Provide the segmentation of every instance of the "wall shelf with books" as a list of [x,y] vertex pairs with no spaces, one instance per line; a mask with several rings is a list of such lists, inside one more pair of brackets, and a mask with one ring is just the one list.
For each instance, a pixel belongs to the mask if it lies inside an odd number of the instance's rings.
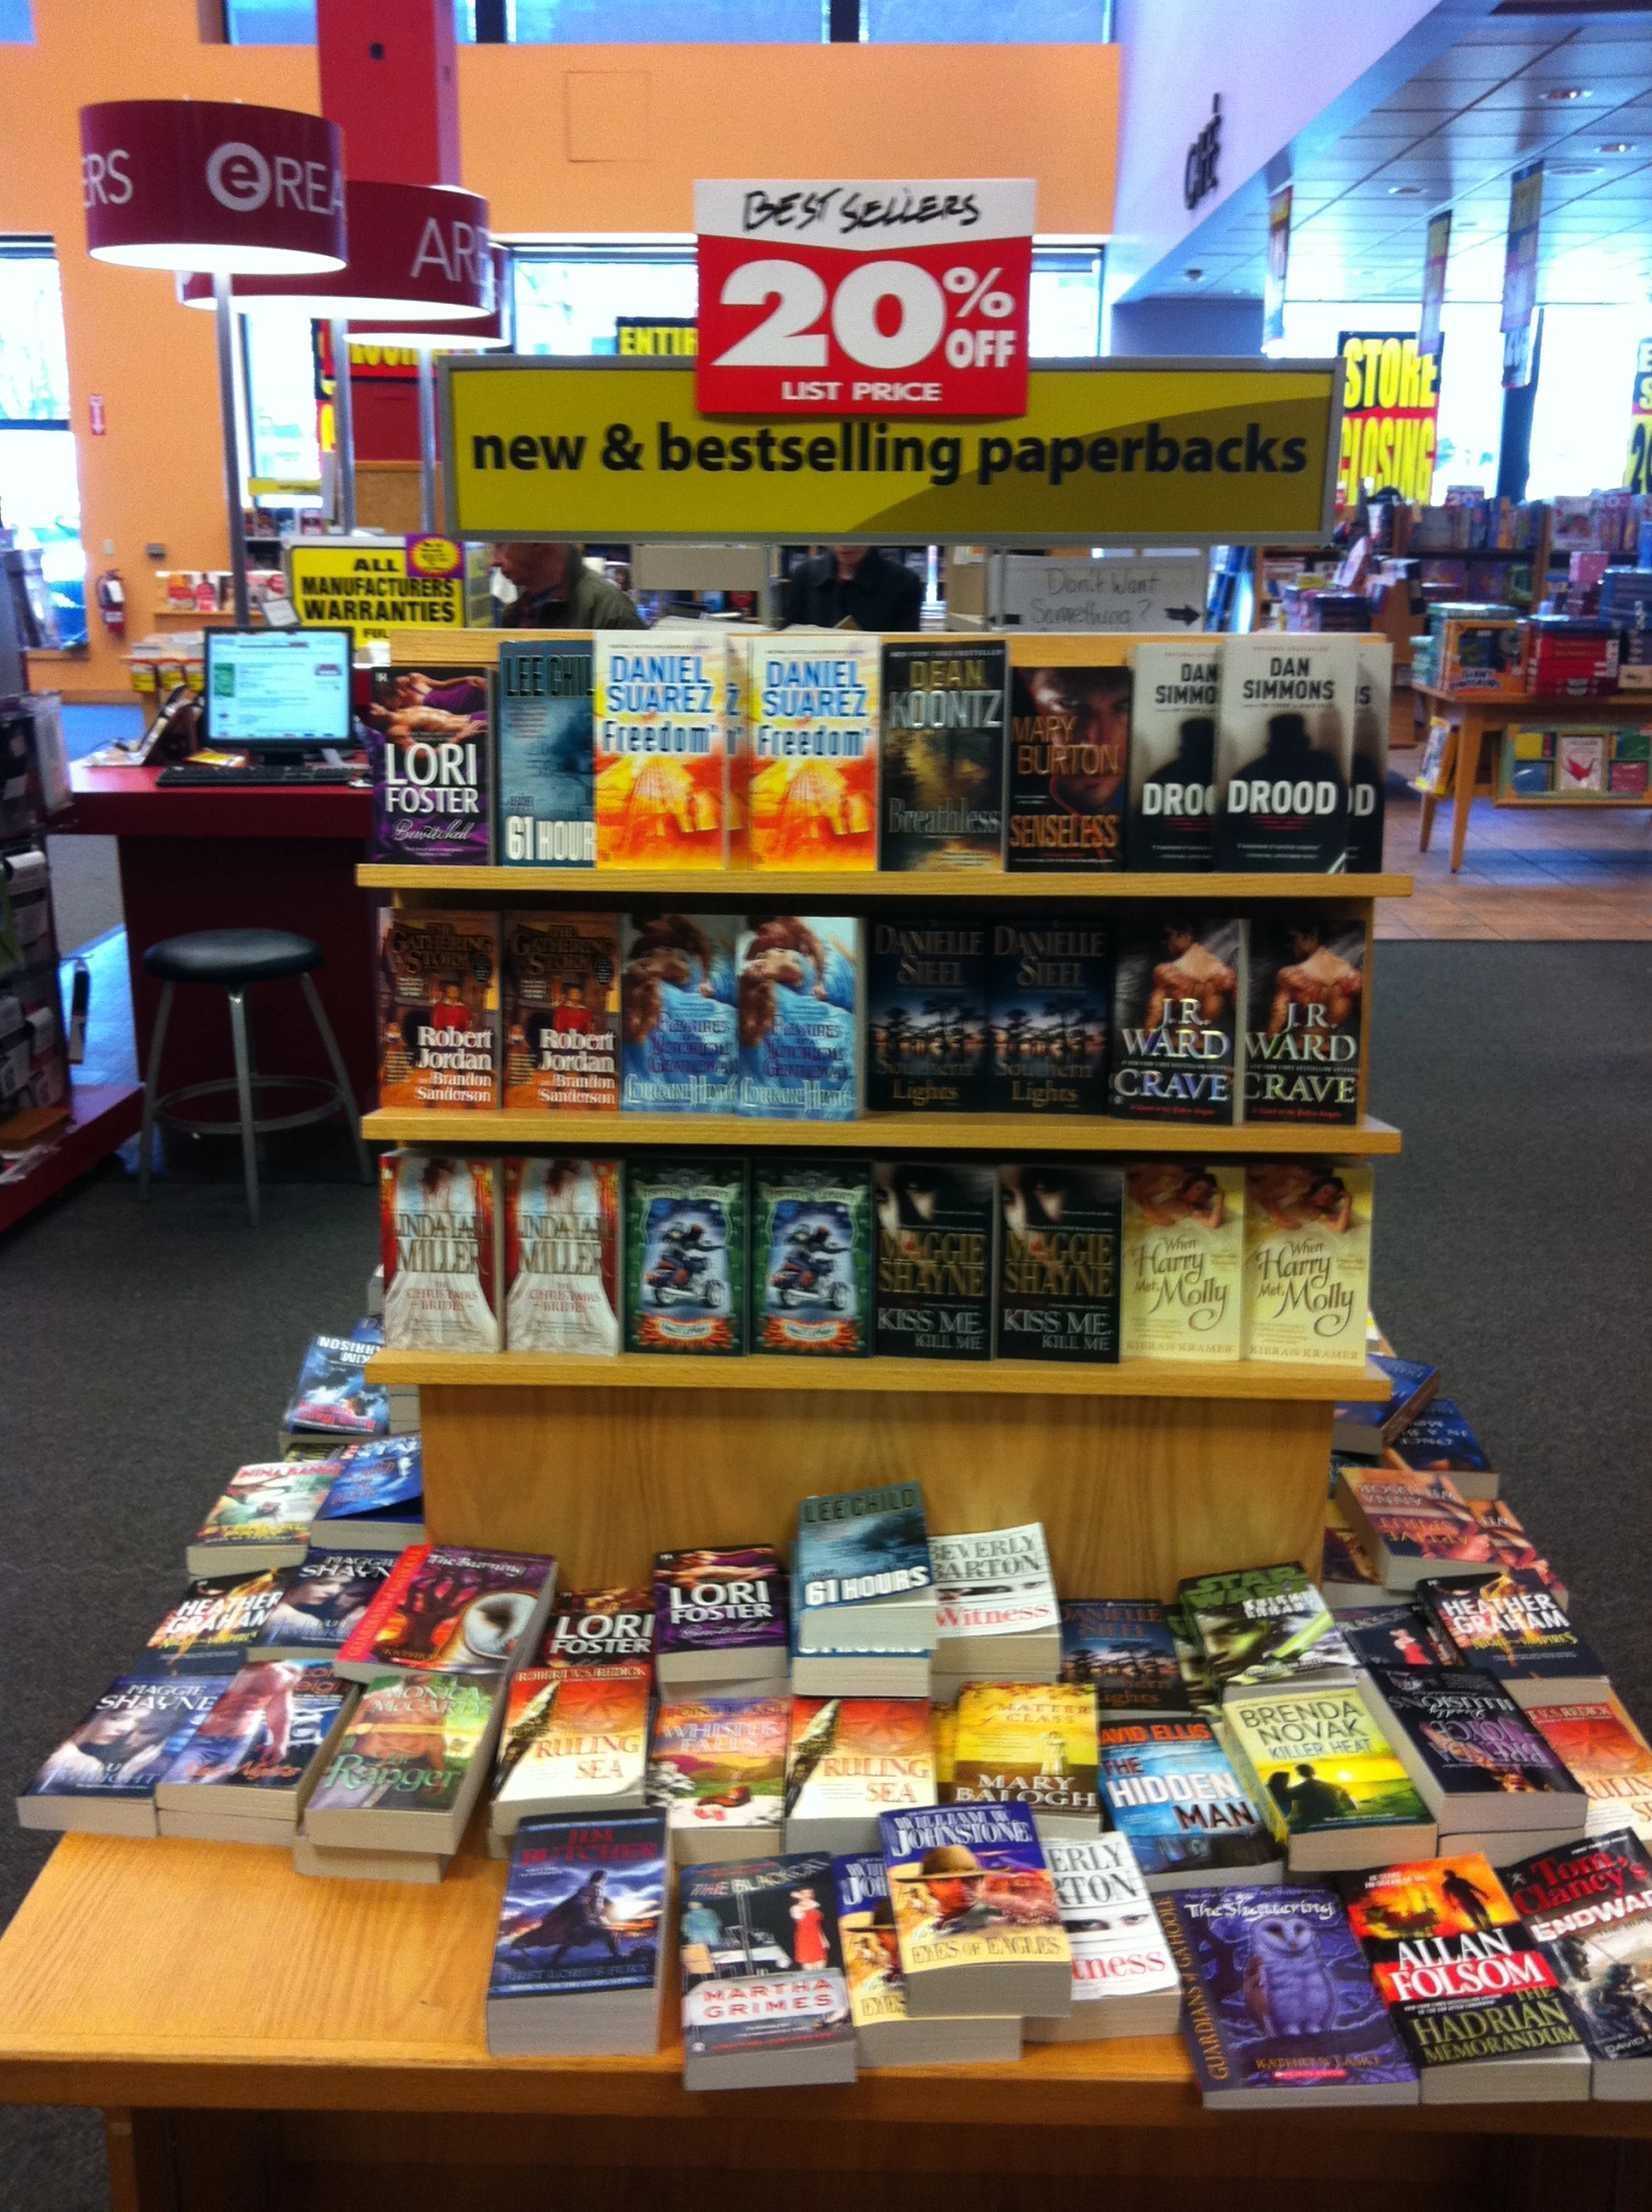
[[460,864],[425,866],[372,862],[357,865],[359,886],[415,894],[419,903],[446,904],[455,893],[570,898],[599,909],[620,898],[654,897],[718,908],[740,899],[762,907],[898,898],[910,902],[988,898],[1045,904],[1070,900],[1181,899],[1352,900],[1411,896],[1412,877],[1396,874],[1112,871],[1064,874],[987,870],[896,872],[836,870],[815,871],[728,869],[572,869]]

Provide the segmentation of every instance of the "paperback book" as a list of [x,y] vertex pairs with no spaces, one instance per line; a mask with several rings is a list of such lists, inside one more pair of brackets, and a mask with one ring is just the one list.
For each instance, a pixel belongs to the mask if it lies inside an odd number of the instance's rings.
[[1471,1669],[1376,1666],[1370,1671],[1371,1690],[1390,1726],[1395,1749],[1439,1824],[1443,1848],[1481,1850],[1501,1859],[1512,1837],[1532,1839],[1513,1847],[1525,1849],[1576,1841],[1588,1831],[1588,1799],[1533,1722],[1495,1680]]
[[1173,1718],[1192,1714],[1165,1607],[1152,1600],[1078,1599],[1061,1602],[1062,1681],[1089,1688],[1102,1726],[1120,1721]]
[[1026,2028],[1029,2041],[1082,2041],[1173,2032],[1180,2014],[1180,1980],[1129,1843],[1121,1835],[1111,1833],[1083,1839],[1046,1839],[1045,1847],[1064,1929],[1072,1951],[1072,2010],[1064,2020],[1034,2020]]
[[421,1545],[404,1551],[365,1615],[343,1645],[337,1662],[340,1673],[366,1681],[392,1668],[451,1676],[497,1674],[531,1649],[549,1615],[556,1579],[556,1560],[547,1557],[459,1547]]
[[1613,1691],[1600,1698],[1569,1697],[1563,1684],[1524,1707],[1525,1714],[1584,1792],[1588,1802],[1586,1834],[1593,1838],[1626,1827],[1646,1842],[1652,1842],[1652,1749]]
[[1010,872],[1084,873],[1124,867],[1132,673],[1127,667],[1064,664],[1012,669],[1004,864]]
[[883,752],[879,792],[878,868],[883,871],[996,870],[1002,867],[1008,673],[1008,646],[1004,640],[934,638],[882,646]]
[[502,1105],[515,1111],[617,1111],[619,1105],[620,949],[617,917],[609,914],[547,912],[510,909],[500,918],[504,1033]]
[[684,1161],[637,1157],[628,1162],[625,1178],[626,1270],[624,1320],[627,1351],[670,1354],[739,1353],[744,1350],[746,1330],[745,1260],[748,1192],[745,1162],[737,1158],[704,1155]]
[[877,1848],[879,1816],[891,1810],[934,1805],[936,1787],[928,1700],[793,1697],[785,1790],[785,1840],[788,1850],[863,1851]]
[[1408,1421],[1383,1452],[1385,1463],[1422,1472],[1447,1474],[1465,1500],[1491,1500],[1499,1496],[1499,1477],[1490,1457],[1454,1401],[1437,1395]]
[[1117,1362],[1119,1352],[1122,1174],[1116,1169],[1070,1161],[1006,1163],[998,1168],[1002,1217],[995,1349],[998,1357],[1065,1361]]
[[1063,2017],[1071,2011],[1072,1954],[1033,1816],[1026,1805],[981,1803],[887,1813],[880,1818],[881,1843],[909,2012],[915,2017],[1018,2013],[1025,2017]]
[[1192,1719],[1103,1723],[1098,1732],[1099,1786],[1112,1827],[1128,1841],[1149,1892],[1238,1883],[1278,1882],[1284,1860],[1208,1722]]
[[1224,1725],[1236,1770],[1285,1852],[1292,1875],[1392,1862],[1396,1857],[1425,1856],[1436,1847],[1436,1819],[1418,1791],[1363,1686],[1354,1681],[1344,1686],[1288,1683],[1232,1691],[1224,1703]]
[[1354,697],[1352,774],[1349,795],[1347,868],[1350,872],[1378,873],[1382,870],[1393,658],[1393,644],[1372,634],[1357,635],[1356,687]]
[[1218,715],[1216,868],[1246,872],[1343,872],[1346,862],[1358,648],[1352,636],[1255,634],[1225,638]]
[[1409,1671],[1458,1665],[1458,1655],[1447,1647],[1419,1607],[1406,1598],[1386,1603],[1347,1607],[1336,1612],[1336,1625],[1360,1668],[1388,1667]]
[[751,1352],[853,1356],[868,1352],[872,1308],[869,1169],[863,1158],[784,1157],[759,1156],[752,1169],[752,1242]]
[[1465,1501],[1448,1474],[1343,1457],[1338,1464],[1338,1496],[1347,1519],[1363,1543],[1387,1589],[1411,1591],[1423,1580],[1444,1574],[1462,1579],[1475,1569],[1533,1568],[1538,1564],[1536,1551],[1513,1511],[1500,1499]]
[[1245,1220],[1245,1180],[1242,1168],[1210,1165],[1201,1160],[1168,1158],[1137,1162],[1124,1169],[1121,1348],[1124,1358],[1237,1360],[1241,1357]]
[[488,864],[492,858],[492,786],[489,726],[490,669],[482,665],[434,665],[425,669],[403,666],[375,669],[366,721],[373,792],[373,832],[370,860],[404,865]]
[[1604,1667],[1594,1650],[1576,1633],[1544,1578],[1534,1569],[1501,1573],[1489,1579],[1434,1579],[1417,1586],[1425,1612],[1461,1654],[1465,1664],[1504,1682],[1518,1703],[1542,1702],[1556,1690],[1582,1698],[1604,1698],[1610,1693]]
[[287,1578],[278,1602],[249,1651],[249,1657],[256,1660],[329,1659],[337,1655],[382,1588],[394,1565],[393,1556],[382,1551],[312,1552]]
[[877,811],[881,646],[876,637],[835,634],[831,638],[761,637],[748,640],[740,752],[746,864],[755,869],[871,870],[877,866]]
[[506,1343],[512,1351],[602,1356],[616,1355],[620,1347],[619,1245],[621,1228],[620,1167],[617,1160],[535,1155],[504,1161],[504,1302]]
[[1389,1382],[1389,1396],[1384,1400],[1338,1401],[1334,1407],[1332,1443],[1333,1450],[1369,1457],[1379,1457],[1434,1398],[1438,1387],[1438,1367],[1424,1362],[1402,1360],[1378,1351],[1367,1351],[1367,1363]]
[[662,1694],[679,1690],[778,1687],[786,1681],[789,1610],[785,1571],[778,1553],[766,1545],[734,1549],[702,1549],[656,1553],[653,1571],[653,1610],[657,1651],[655,1672]]
[[138,1670],[144,1674],[235,1673],[247,1662],[254,1645],[260,1641],[282,1598],[291,1568],[251,1576],[192,1580],[185,1594],[149,1637]]
[[800,1503],[793,1593],[794,1616],[800,1652],[862,1650],[886,1637],[928,1654],[935,1642],[935,1588],[921,1486],[907,1482],[808,1497]]
[[366,1379],[365,1364],[375,1347],[358,1339],[320,1335],[311,1339],[283,1424],[285,1431],[354,1438],[387,1435],[389,1426],[389,1390]]
[[1179,1586],[1181,1599],[1211,1667],[1214,1688],[1221,1697],[1230,1686],[1352,1669],[1353,1658],[1319,1593],[1297,1562],[1288,1562],[1273,1566],[1239,1570],[1186,1579]]
[[1097,1114],[1106,1109],[1107,1032],[1111,983],[1111,930],[1081,918],[1044,920],[1021,916],[991,921],[988,1013],[990,1045],[988,1105],[1002,1111]]
[[[1327,1503],[1318,1586],[1330,1609],[1342,1616],[1349,1610],[1367,1610],[1385,1605],[1400,1607],[1410,1602],[1404,1594],[1385,1591],[1366,1550],[1349,1527],[1335,1498]],[[1342,1455],[1332,1454],[1333,1477]]]
[[808,1853],[691,1866],[682,1874],[678,1899],[685,2088],[689,2090],[853,2082],[855,2075],[855,2034],[843,1972],[829,1856]]
[[936,1676],[952,1680],[1047,1682],[1057,1679],[1061,1655],[1062,1609],[1056,1594],[1043,1525],[1032,1522],[1015,1528],[930,1537],[930,1557],[937,1588],[936,1636],[933,1666]]
[[986,923],[959,916],[900,912],[873,915],[867,925],[867,1050],[864,1102],[869,1112],[982,1110],[988,1103],[988,984],[990,932]]
[[596,853],[593,777],[593,708],[592,645],[588,638],[555,640],[500,639],[497,675],[497,768],[499,864],[506,866],[595,867]]
[[872,1349],[878,1355],[919,1358],[986,1359],[991,1356],[996,1224],[999,1210],[996,1174],[991,1166],[947,1159],[874,1162],[872,1185],[875,1226]]
[[104,1691],[88,1715],[53,1752],[17,1802],[20,1825],[26,1829],[149,1837],[157,1835],[153,1787],[227,1687],[231,1675],[166,1675],[138,1673],[119,1677]]
[[1261,913],[1251,922],[1249,1000],[1244,1049],[1245,1119],[1254,1122],[1354,1126],[1359,1118],[1365,944],[1364,924],[1328,908],[1305,907]]
[[386,1344],[393,1349],[495,1352],[502,1349],[497,1303],[495,1248],[495,1163],[488,1158],[398,1151],[380,1157],[380,1214]]
[[958,1806],[1019,1804],[1027,1807],[1042,1838],[1090,1837],[1102,1827],[1097,1781],[1096,1707],[1085,1687],[1064,1683],[1023,1684],[996,1682],[967,1684],[959,1695],[951,1801]]
[[764,1855],[781,1843],[791,1708],[788,1695],[767,1696],[661,1698],[654,1717],[646,1781],[646,1802],[665,1813],[673,1855],[680,1865]]
[[219,1841],[258,1840],[290,1843],[311,1783],[329,1760],[356,1695],[355,1687],[340,1678],[326,1660],[250,1663],[234,1675],[154,1786],[159,1833]]
[[1629,1830],[1618,1830],[1570,1849],[1536,1852],[1507,1870],[1506,1882],[1513,1901],[1552,1970],[1576,2018],[1592,2062],[1592,2089],[1595,2099],[1644,2098],[1652,2089],[1652,2007],[1647,1994],[1652,1978],[1652,1862],[1642,1842]]
[[656,1813],[636,1812],[612,1817],[535,1820],[520,1827],[507,1879],[486,1999],[487,2048],[493,2056],[650,2056],[659,2048],[663,1984],[661,1926],[668,1904],[669,1874],[662,1818]]
[[915,2019],[908,2013],[896,1931],[882,1855],[867,1853],[834,1857],[832,1868],[844,1969],[859,2061],[863,2067],[1007,2062],[1020,2058],[1023,2022],[1016,2015]]
[[1228,914],[1158,912],[1129,914],[1121,927],[1115,972],[1108,1091],[1110,1113],[1132,1118],[1228,1127],[1243,1118],[1241,1009],[1247,999],[1248,921]]
[[650,1661],[653,1657],[655,1622],[652,1594],[646,1590],[615,1590],[599,1591],[560,1591],[532,1661],[534,1666],[610,1665],[635,1660]]
[[593,639],[594,798],[597,867],[719,870],[726,865],[727,776],[724,723],[728,668],[722,635],[648,637],[598,632]]
[[394,1552],[424,1540],[421,1438],[416,1434],[405,1434],[349,1446],[336,1457],[334,1478],[315,1514],[310,1533],[311,1551],[353,1550]]
[[605,1814],[643,1805],[651,1676],[645,1661],[614,1665],[520,1668],[511,1677],[496,1766],[490,1825],[495,1836],[510,1837],[524,1820],[553,1815]]
[[1213,639],[1177,645],[1145,643],[1135,646],[1130,714],[1128,863],[1133,872],[1189,872],[1210,870],[1216,807],[1215,768],[1216,713],[1221,679],[1220,641]]
[[186,1549],[186,1568],[195,1577],[257,1573],[299,1564],[307,1549],[311,1523],[340,1470],[334,1459],[256,1462],[238,1470]]
[[485,1778],[503,1699],[501,1676],[397,1671],[380,1673],[369,1679],[304,1812],[304,1837],[319,1847],[349,1850],[448,1854],[456,1850]]
[[624,1111],[680,1114],[733,1113],[739,1109],[739,1030],[736,953],[742,922],[733,915],[662,913],[622,916],[623,964],[621,975],[621,1106]]
[[764,915],[747,917],[737,939],[737,990],[739,1055],[738,1111],[754,1117],[831,1121],[855,1118],[860,1101],[859,923],[852,917]]
[[1318,1161],[1267,1160],[1246,1167],[1245,1357],[1298,1364],[1362,1365],[1365,1357],[1364,1319],[1368,1307],[1373,1170]]
[[500,1103],[500,945],[498,916],[461,911],[413,912],[388,907],[380,913],[377,969],[379,1038],[379,1106],[386,1109],[495,1111]]

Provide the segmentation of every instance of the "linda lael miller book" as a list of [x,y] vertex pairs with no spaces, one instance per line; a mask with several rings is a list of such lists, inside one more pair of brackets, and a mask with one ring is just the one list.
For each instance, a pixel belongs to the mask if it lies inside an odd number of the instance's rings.
[[1291,1363],[1359,1365],[1365,1358],[1364,1318],[1368,1309],[1373,1171],[1336,1162],[1285,1160],[1256,1163],[1246,1169],[1245,1356]]
[[624,632],[596,634],[593,647],[596,856],[598,867],[720,869],[726,865],[727,774],[725,719],[727,664],[724,638],[698,635],[649,638]]
[[1210,912],[1155,909],[1128,918],[1121,932],[1115,970],[1107,1109],[1116,1116],[1226,1126],[1244,1119],[1244,1106],[1240,1076],[1244,1007],[1248,988],[1248,922],[1236,916]]
[[536,1155],[504,1161],[504,1305],[507,1343],[513,1351],[607,1356],[618,1353],[620,1335],[619,1253],[621,1233],[620,1164],[612,1159]]
[[874,1249],[873,1351],[880,1355],[921,1358],[987,1359],[991,1356],[995,1241],[998,1206],[996,1175],[992,1166],[948,1159],[879,1161],[873,1165]]
[[739,917],[713,914],[662,913],[624,916],[621,985],[621,1107],[628,1112],[731,1113],[739,1107],[739,1059],[736,964]]
[[1064,1161],[1002,1164],[999,1171],[1002,1218],[995,1350],[1001,1358],[1112,1362],[1118,1360],[1122,1176],[1117,1170]]
[[869,1170],[863,1159],[808,1157],[772,1160],[761,1155],[752,1169],[752,1352],[857,1356],[867,1352],[870,1329],[871,1287]]
[[496,679],[498,858],[503,866],[594,867],[596,859],[593,763],[592,641],[573,637],[556,641],[501,639]]
[[936,639],[883,645],[883,755],[879,797],[878,866],[883,872],[997,870],[1003,865],[1003,812],[1009,649],[1006,641]]
[[497,916],[462,912],[412,913],[386,908],[380,915],[376,972],[379,1031],[379,1105],[384,1108],[495,1110],[499,1103],[499,932]]
[[1136,1162],[1124,1170],[1121,1351],[1124,1357],[1238,1360],[1242,1354],[1245,1189],[1243,1169],[1183,1157]]
[[859,1104],[859,925],[853,917],[756,915],[747,917],[738,937],[736,974],[739,1056],[739,1111],[757,1117],[834,1120],[854,1118]]
[[1131,672],[1127,667],[1065,663],[1012,668],[1004,865],[1011,872],[1085,873],[1124,867],[1124,832],[1131,703]]
[[987,1023],[989,928],[985,922],[951,914],[899,910],[871,917],[867,929],[865,1105],[868,1110],[963,1111],[982,1109],[987,1103]]
[[503,1106],[512,1111],[617,1111],[619,1105],[620,951],[616,916],[510,910],[500,918],[503,1013]]
[[397,1151],[380,1158],[380,1214],[386,1344],[389,1348],[494,1352],[502,1350],[497,1298],[495,1235],[495,1163],[489,1159],[449,1154]]
[[846,635],[744,638],[743,712],[736,770],[739,804],[735,826],[736,861],[754,868],[866,871],[876,868],[881,647],[877,637]]
[[366,719],[373,788],[372,860],[402,864],[486,864],[492,860],[490,670],[482,665],[421,668],[402,666],[374,670]]
[[988,1104],[1005,1111],[1098,1113],[1105,1109],[1107,1033],[1111,987],[1111,931],[1082,918],[1052,919],[1023,915],[990,921]]
[[1131,872],[1197,872],[1211,868],[1216,801],[1215,768],[1216,714],[1221,676],[1221,639],[1203,639],[1182,644],[1144,643],[1134,647],[1129,742],[1129,807],[1126,852]]
[[1358,1121],[1366,933],[1361,922],[1328,908],[1271,911],[1252,919],[1250,934],[1250,987],[1244,1051],[1245,1119],[1254,1122],[1352,1125]]
[[704,1155],[683,1161],[631,1158],[625,1170],[625,1342],[627,1351],[670,1353],[739,1353],[745,1349],[748,1176],[743,1160]]
[[1322,873],[1345,872],[1359,647],[1353,635],[1294,634],[1286,639],[1276,633],[1228,637],[1224,642],[1218,725],[1217,768],[1218,809],[1213,859],[1216,868],[1234,871]]

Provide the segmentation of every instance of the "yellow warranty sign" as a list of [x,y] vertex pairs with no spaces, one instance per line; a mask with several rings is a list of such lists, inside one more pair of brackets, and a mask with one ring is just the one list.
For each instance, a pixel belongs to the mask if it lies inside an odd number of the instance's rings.
[[463,626],[465,618],[464,577],[411,574],[405,545],[395,540],[338,542],[319,539],[291,542],[287,549],[289,594],[300,620],[304,625],[349,628],[356,644],[410,629],[437,630]]
[[496,356],[444,360],[447,528],[459,538],[703,539],[899,542],[1318,542],[1329,532],[1342,376],[1333,363],[1111,363],[1034,369],[1024,417],[987,421],[800,417],[712,418],[696,413],[694,369],[610,360],[598,365]]

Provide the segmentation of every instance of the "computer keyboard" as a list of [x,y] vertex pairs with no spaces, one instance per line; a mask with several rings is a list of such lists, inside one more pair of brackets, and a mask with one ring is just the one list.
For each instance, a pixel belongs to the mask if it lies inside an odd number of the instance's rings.
[[336,787],[357,785],[365,788],[369,780],[366,764],[341,765],[308,762],[274,765],[227,766],[185,762],[163,766],[156,779],[157,788],[187,787],[217,789],[265,787]]

